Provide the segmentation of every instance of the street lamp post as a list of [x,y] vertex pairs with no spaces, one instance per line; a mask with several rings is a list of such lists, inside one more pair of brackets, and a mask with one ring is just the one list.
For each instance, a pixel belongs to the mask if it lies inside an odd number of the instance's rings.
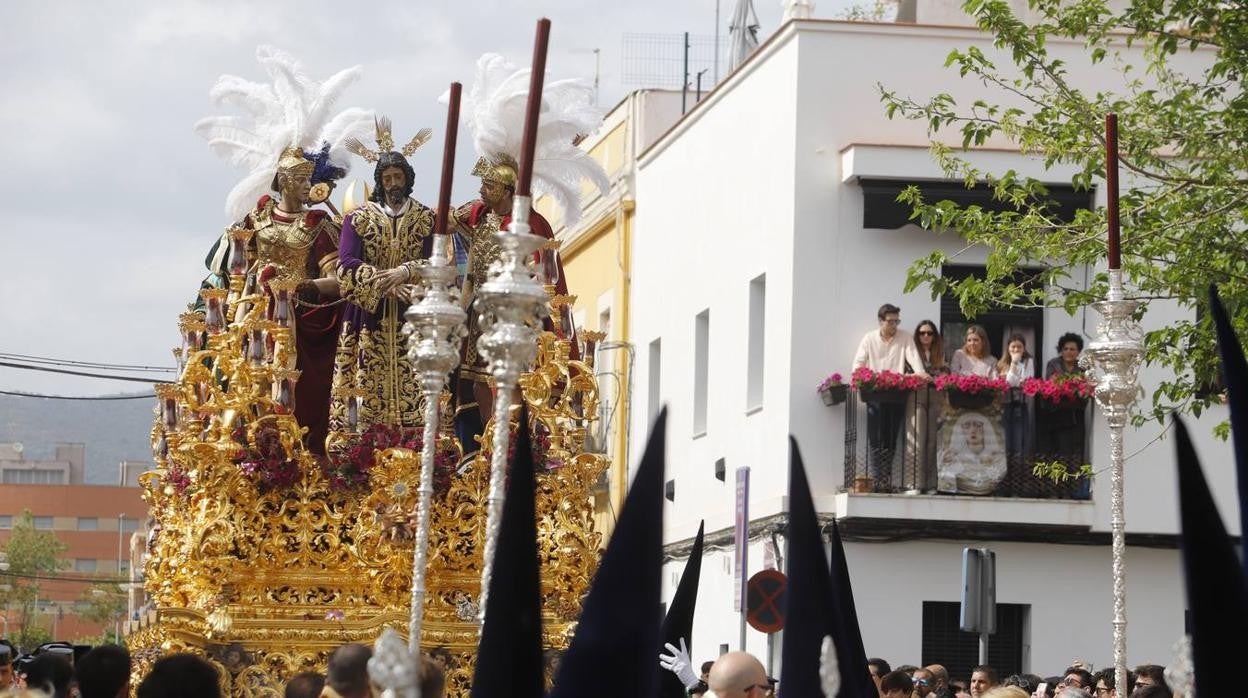
[[[121,566],[123,550],[123,527],[125,512],[118,514],[118,544],[116,570],[119,581],[118,588],[124,591],[122,580],[122,566]],[[115,636],[115,642],[121,643],[121,625],[120,618],[116,619]]]
[[[9,606],[7,596],[6,598],[3,611],[0,615],[0,619],[3,619],[4,637],[10,638],[8,619],[8,614]],[[0,573],[5,573],[9,570],[10,566],[7,560],[7,553],[0,552]],[[11,586],[6,582],[0,585],[0,592],[7,592],[11,590]]]

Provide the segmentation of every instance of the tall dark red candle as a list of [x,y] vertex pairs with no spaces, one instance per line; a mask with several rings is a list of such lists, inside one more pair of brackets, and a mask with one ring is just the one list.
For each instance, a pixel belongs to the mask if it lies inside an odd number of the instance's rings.
[[448,110],[438,207],[438,213],[434,227],[434,234],[443,235],[447,233],[448,224],[450,213],[450,202],[454,168],[462,85],[457,82],[452,82],[450,88]]
[[549,19],[543,18],[538,21],[523,136],[516,191],[517,196],[531,196],[531,186],[533,163],[541,104],[550,28],[551,24]]
[[1121,269],[1119,216],[1119,190],[1118,135],[1117,118],[1115,113],[1108,113],[1105,118],[1107,205],[1108,240],[1108,268],[1114,270]]

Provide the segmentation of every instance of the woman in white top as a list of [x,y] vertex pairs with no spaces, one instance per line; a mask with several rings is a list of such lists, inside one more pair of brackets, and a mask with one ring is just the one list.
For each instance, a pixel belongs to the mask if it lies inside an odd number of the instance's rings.
[[1007,451],[1011,466],[1020,467],[1030,446],[1029,412],[1026,397],[1022,394],[1021,387],[1026,378],[1034,377],[1034,367],[1031,355],[1027,351],[1024,337],[1020,334],[1014,334],[1009,337],[1006,354],[997,365],[999,375],[1005,379],[1010,387],[1010,398],[1005,407],[1004,424]]
[[989,342],[986,332],[983,327],[973,324],[967,328],[965,343],[963,348],[956,350],[950,364],[951,373],[963,375],[975,375],[987,378],[998,378],[997,359],[989,353]]

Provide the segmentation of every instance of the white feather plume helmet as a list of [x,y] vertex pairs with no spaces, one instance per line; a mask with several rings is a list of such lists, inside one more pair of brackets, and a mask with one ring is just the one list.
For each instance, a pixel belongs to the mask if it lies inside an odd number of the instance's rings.
[[311,80],[306,74],[301,63],[291,55],[269,45],[260,45],[256,51],[257,60],[270,78],[270,83],[253,82],[233,75],[222,75],[208,94],[215,105],[237,107],[246,113],[242,116],[214,116],[203,119],[194,126],[195,131],[206,139],[212,151],[233,164],[246,167],[250,172],[228,193],[225,209],[230,222],[242,219],[269,188],[282,150],[293,146],[308,150],[319,150],[328,144],[330,161],[336,163],[346,162],[345,140],[368,133],[373,129],[374,116],[371,111],[351,107],[335,114],[332,108],[342,93],[363,75],[363,67],[357,66],[340,71],[323,81]]
[[[601,113],[592,103],[593,88],[584,80],[568,79],[547,83],[544,88],[533,168],[534,196],[548,195],[561,208],[565,224],[575,223],[581,217],[581,182],[587,178],[605,194],[610,185],[605,171],[590,155],[573,144],[574,138],[594,133],[601,123]],[[488,53],[478,59],[475,81],[465,95],[461,116],[472,132],[475,149],[485,160],[494,160],[501,154],[518,161],[520,154],[529,84],[530,70],[518,68],[499,55]]]

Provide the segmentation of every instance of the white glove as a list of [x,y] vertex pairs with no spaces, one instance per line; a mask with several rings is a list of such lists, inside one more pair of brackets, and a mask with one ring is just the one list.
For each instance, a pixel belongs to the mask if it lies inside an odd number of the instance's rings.
[[692,668],[685,639],[681,637],[679,650],[670,643],[665,643],[665,649],[672,654],[660,653],[659,658],[661,667],[674,673],[687,689],[691,689],[698,685],[700,680]]

